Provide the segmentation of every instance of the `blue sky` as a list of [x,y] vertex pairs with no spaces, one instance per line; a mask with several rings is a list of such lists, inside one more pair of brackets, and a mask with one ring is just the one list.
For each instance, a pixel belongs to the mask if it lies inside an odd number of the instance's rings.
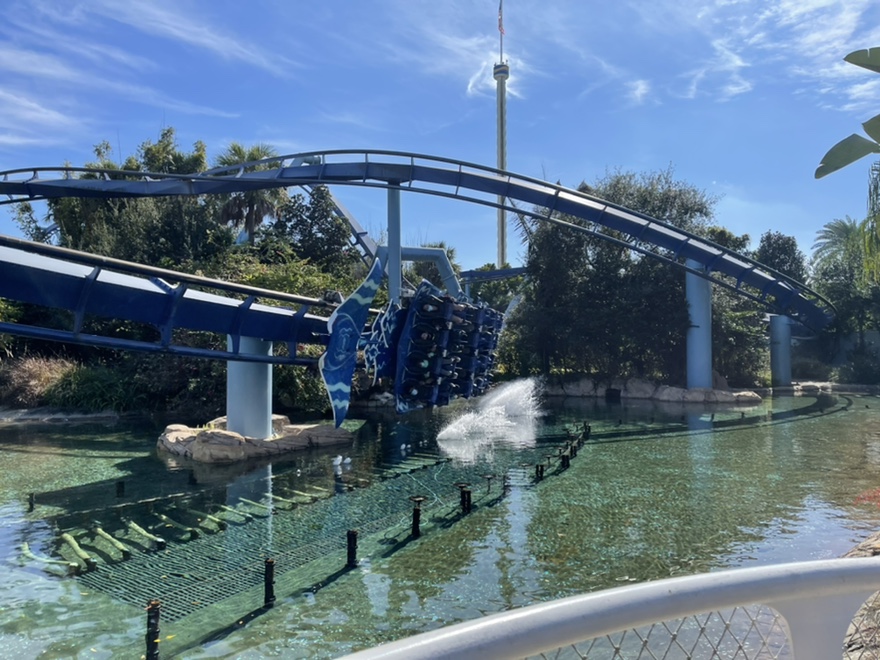
[[[230,141],[270,143],[282,153],[324,149],[363,148],[406,150],[491,165],[495,164],[495,85],[490,72],[498,57],[497,0],[328,0],[317,2],[194,0],[21,2],[6,0],[0,31],[0,169],[87,162],[93,145],[105,139],[126,156],[166,126],[175,126],[182,148],[202,139],[213,159]],[[616,168],[643,171],[673,166],[678,177],[722,198],[717,207],[717,223],[757,240],[769,228],[794,236],[807,253],[819,228],[833,218],[864,216],[868,164],[867,159],[817,182],[812,175],[825,151],[880,111],[880,76],[842,62],[848,51],[880,45],[880,5],[872,0],[650,0],[504,0],[505,56],[511,64],[508,104],[508,170],[573,186]],[[453,201],[403,195],[404,240],[409,243],[443,240],[455,247],[463,267],[472,268],[496,259],[494,211]],[[338,196],[373,234],[382,231],[386,198],[380,191],[337,189]],[[509,260],[520,262],[524,251],[511,231]],[[0,210],[0,232],[17,233],[9,217]]]

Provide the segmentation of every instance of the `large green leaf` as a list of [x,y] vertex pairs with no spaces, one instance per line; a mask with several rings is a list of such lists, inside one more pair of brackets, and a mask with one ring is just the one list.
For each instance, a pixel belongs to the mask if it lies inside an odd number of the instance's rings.
[[871,48],[855,51],[847,55],[844,60],[855,65],[868,69],[875,72],[880,73],[880,47]]
[[872,138],[876,142],[880,143],[880,115],[877,115],[862,124],[863,128],[868,136]]
[[852,134],[832,147],[825,155],[815,173],[815,178],[821,178],[850,164],[871,153],[880,153],[880,144],[856,134]]

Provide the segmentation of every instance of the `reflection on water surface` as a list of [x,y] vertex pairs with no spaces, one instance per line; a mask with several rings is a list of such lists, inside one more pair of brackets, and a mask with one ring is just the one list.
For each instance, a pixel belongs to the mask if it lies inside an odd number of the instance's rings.
[[[382,418],[367,423],[351,449],[307,452],[282,461],[216,469],[184,465],[170,467],[152,453],[157,429],[8,427],[0,429],[4,478],[0,484],[0,549],[7,568],[0,583],[0,649],[5,657],[140,657],[144,639],[143,596],[166,599],[160,646],[164,657],[335,657],[347,651],[492,612],[585,591],[726,567],[839,556],[879,525],[880,400],[869,397],[786,398],[752,408],[702,408],[568,400],[537,403],[530,383],[518,382],[474,406],[458,406],[419,416]],[[24,542],[36,556],[75,561],[59,535],[69,531],[100,563],[97,571],[78,578],[55,577],[58,565],[42,565],[21,555]],[[565,471],[557,472],[559,450],[568,432],[587,421],[592,435]],[[237,625],[262,605],[262,564],[268,555],[277,559],[276,607]],[[345,572],[345,529],[359,529],[358,568]],[[423,536],[415,543],[409,539],[413,495],[423,495]],[[94,533],[96,524],[131,547],[133,558],[126,561]],[[459,482],[469,482],[476,508],[469,516],[460,514]],[[168,541],[165,551],[133,532],[130,523]],[[535,465],[549,463],[546,479],[535,485]],[[509,484],[502,498],[502,474]]]

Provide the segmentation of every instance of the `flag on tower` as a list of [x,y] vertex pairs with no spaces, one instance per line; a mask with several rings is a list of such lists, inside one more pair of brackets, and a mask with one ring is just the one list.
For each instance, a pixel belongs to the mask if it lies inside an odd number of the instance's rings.
[[504,36],[505,32],[503,25],[503,13],[502,8],[503,4],[503,0],[499,0],[498,19],[498,31]]

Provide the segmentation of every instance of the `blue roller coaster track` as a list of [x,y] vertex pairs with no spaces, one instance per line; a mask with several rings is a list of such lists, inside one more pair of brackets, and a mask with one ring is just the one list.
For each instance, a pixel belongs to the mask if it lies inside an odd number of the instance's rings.
[[[371,150],[347,151],[342,150],[293,154],[187,175],[81,168],[28,168],[0,172],[0,204],[65,197],[120,198],[234,193],[267,188],[331,184],[407,190],[499,208],[593,235],[698,275],[756,301],[775,312],[788,315],[817,331],[834,319],[834,305],[807,286],[745,256],[669,224],[569,188],[501,170],[455,160],[404,152]],[[624,240],[599,231],[603,226],[630,238]],[[702,268],[690,268],[684,260],[700,263]]]

